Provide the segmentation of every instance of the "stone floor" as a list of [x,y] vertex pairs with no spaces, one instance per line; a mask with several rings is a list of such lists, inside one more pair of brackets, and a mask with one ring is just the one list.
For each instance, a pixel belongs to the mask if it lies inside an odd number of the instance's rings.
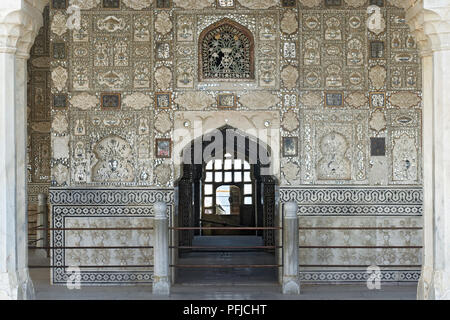
[[[247,268],[235,269],[205,269],[198,271],[186,271],[189,269],[181,269],[185,276],[180,278],[182,282],[173,286],[169,297],[162,297],[153,295],[151,286],[83,286],[79,289],[70,290],[65,286],[54,286],[50,285],[49,269],[29,269],[34,285],[37,299],[44,300],[133,300],[413,300],[416,296],[416,283],[400,284],[391,283],[382,285],[380,290],[368,290],[365,284],[322,284],[318,285],[302,284],[301,294],[297,296],[289,296],[281,294],[281,289],[275,279],[274,271],[269,269],[264,270],[252,271]],[[248,259],[247,255],[239,251],[231,253],[203,253],[208,256],[208,263],[238,262],[245,263]],[[183,263],[199,263],[198,258],[204,259],[200,253],[195,253],[184,258]],[[257,263],[272,263],[274,259],[271,255],[256,254]],[[41,265],[46,263],[45,258],[31,254],[30,265],[36,264]]]

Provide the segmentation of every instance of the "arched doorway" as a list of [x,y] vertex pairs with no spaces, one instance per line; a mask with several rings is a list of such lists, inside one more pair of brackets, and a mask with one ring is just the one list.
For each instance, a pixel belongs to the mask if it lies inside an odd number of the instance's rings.
[[[184,265],[183,269],[177,272],[177,282],[201,281],[207,278],[212,281],[226,278],[228,282],[244,276],[251,281],[276,281],[276,268],[264,268],[260,265],[275,265],[275,231],[259,228],[275,227],[275,188],[277,181],[270,173],[271,151],[259,140],[227,125],[192,141],[183,150],[182,174],[177,184],[179,192],[178,201],[178,226],[184,228],[196,228],[192,230],[180,230],[178,234],[178,251],[179,265]],[[230,265],[239,265],[243,268],[234,268]],[[209,270],[208,265],[214,265]],[[251,267],[256,264],[260,267]]]

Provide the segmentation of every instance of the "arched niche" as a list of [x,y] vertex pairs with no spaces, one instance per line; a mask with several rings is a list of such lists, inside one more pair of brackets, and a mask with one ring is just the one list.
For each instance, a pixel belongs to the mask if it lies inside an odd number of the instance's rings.
[[254,52],[254,38],[251,32],[243,26],[229,19],[225,18],[209,26],[202,31],[199,37],[198,43],[199,49],[199,81],[204,81],[213,80],[217,81],[240,80],[247,81],[255,79]]

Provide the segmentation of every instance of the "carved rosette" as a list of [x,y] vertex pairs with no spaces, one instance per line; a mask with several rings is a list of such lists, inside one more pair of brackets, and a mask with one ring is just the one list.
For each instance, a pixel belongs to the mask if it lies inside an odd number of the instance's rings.
[[155,30],[162,35],[165,35],[171,31],[173,26],[171,21],[170,14],[165,11],[161,11],[157,16],[155,23]]
[[283,16],[280,26],[282,31],[287,34],[292,34],[296,32],[298,28],[298,23],[296,13],[292,11],[287,11]]
[[68,74],[66,69],[61,66],[59,66],[53,70],[51,75],[53,82],[54,85],[58,91],[62,91],[66,86],[66,83],[68,79]]
[[288,89],[292,89],[296,87],[299,74],[297,68],[291,65],[289,65],[282,70],[281,74],[281,78],[285,87]]

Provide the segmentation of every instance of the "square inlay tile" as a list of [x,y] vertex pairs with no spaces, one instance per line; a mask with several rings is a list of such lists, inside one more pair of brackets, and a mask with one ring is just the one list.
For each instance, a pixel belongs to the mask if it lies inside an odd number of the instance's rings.
[[171,102],[171,93],[169,92],[162,92],[158,93],[155,93],[155,104],[156,108],[161,109],[166,109],[170,108]]
[[155,157],[158,158],[170,158],[171,156],[171,151],[172,143],[171,139],[159,138],[155,140]]
[[217,0],[217,7],[219,8],[223,8],[227,9],[234,8],[235,6],[235,1],[233,0]]
[[53,97],[53,107],[56,108],[66,108],[67,106],[67,96],[64,94],[55,94]]
[[171,55],[170,44],[171,43],[163,42],[157,42],[156,45],[156,58],[160,60],[169,59]]
[[120,109],[121,105],[121,97],[120,93],[102,93],[101,96],[101,108],[104,109]]
[[57,59],[62,60],[66,59],[66,48],[65,43],[61,42],[56,42],[52,43],[52,55],[54,59]]
[[370,0],[369,4],[371,5],[375,5],[379,7],[384,7],[384,0]]
[[343,107],[343,93],[341,92],[326,92],[325,95],[325,107]]
[[325,0],[325,6],[330,6],[328,7],[333,6],[333,7],[336,6],[340,6],[342,5],[342,1],[340,0]]
[[295,0],[283,0],[281,1],[282,7],[296,7],[297,1]]
[[156,8],[159,9],[167,9],[171,8],[171,0],[156,0]]
[[370,92],[369,97],[370,102],[370,106],[373,108],[381,108],[385,107],[385,93],[383,92]]
[[383,136],[382,138],[378,137],[371,137],[370,140],[371,152],[371,156],[385,156],[386,152],[385,143],[385,139]]
[[298,154],[298,138],[296,137],[282,137],[282,149],[283,157],[296,157]]
[[67,7],[67,1],[69,0],[53,0],[51,1],[52,7],[52,9],[66,9]]
[[120,9],[120,0],[103,0],[103,8],[114,9]]
[[369,54],[370,58],[375,59],[381,59],[385,58],[385,45],[383,41],[371,41],[369,47]]
[[236,106],[236,98],[234,94],[219,94],[217,97],[217,102],[218,108],[232,108]]

